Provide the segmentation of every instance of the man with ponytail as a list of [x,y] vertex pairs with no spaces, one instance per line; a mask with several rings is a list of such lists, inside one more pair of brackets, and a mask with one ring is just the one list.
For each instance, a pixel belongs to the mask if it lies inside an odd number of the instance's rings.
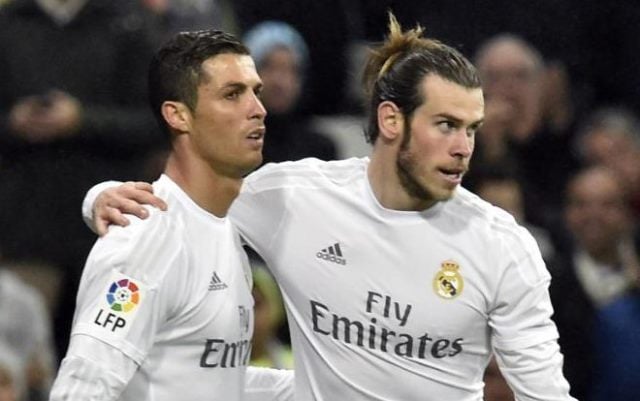
[[[481,401],[483,397],[483,373],[493,353],[518,400],[572,400],[567,382],[562,375],[562,362],[547,289],[550,278],[533,237],[507,213],[483,201],[460,185],[473,152],[475,134],[484,119],[484,103],[480,80],[474,66],[456,50],[440,42],[423,37],[421,27],[404,32],[391,15],[387,40],[371,52],[363,77],[369,97],[368,141],[373,145],[371,157],[325,162],[313,159],[266,165],[248,176],[229,214],[250,246],[264,258],[280,286],[287,309],[294,353],[296,399],[301,400],[457,400]],[[107,223],[123,219],[122,212],[140,215],[140,206],[129,200],[163,206],[162,201],[129,185],[104,190],[92,207],[98,193],[108,185],[94,188],[85,201],[85,217],[94,219],[99,234],[105,233]]]

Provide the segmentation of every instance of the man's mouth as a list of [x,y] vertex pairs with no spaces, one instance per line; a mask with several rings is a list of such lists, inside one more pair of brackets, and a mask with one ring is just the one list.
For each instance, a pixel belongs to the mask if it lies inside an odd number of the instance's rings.
[[264,126],[255,129],[251,131],[247,137],[249,139],[255,140],[259,140],[263,139],[265,134],[266,130]]
[[440,168],[439,171],[444,178],[448,181],[454,184],[461,184],[462,178],[466,171],[466,169],[461,167],[457,167],[455,168]]

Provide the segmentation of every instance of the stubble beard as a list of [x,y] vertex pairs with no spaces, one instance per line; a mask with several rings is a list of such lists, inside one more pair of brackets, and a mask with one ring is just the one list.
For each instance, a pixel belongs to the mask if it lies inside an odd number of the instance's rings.
[[431,202],[435,201],[433,196],[419,181],[417,177],[417,163],[414,155],[410,148],[411,131],[407,123],[404,129],[404,134],[402,142],[400,146],[396,160],[396,168],[400,183],[405,191],[412,197],[423,202]]
[[411,133],[408,127],[405,130],[403,141],[401,144],[396,161],[396,169],[399,179],[401,185],[408,195],[429,207],[437,202],[447,200],[451,198],[453,193],[443,196],[439,196],[431,191],[419,181],[419,164],[416,155],[411,151],[410,142]]

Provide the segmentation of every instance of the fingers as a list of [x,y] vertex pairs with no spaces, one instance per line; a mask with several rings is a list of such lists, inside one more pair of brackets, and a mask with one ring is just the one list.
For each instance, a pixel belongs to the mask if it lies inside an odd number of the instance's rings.
[[167,205],[162,199],[153,195],[153,188],[151,184],[144,182],[127,182],[118,188],[120,195],[141,205],[150,205],[162,210],[167,210]]
[[121,226],[126,226],[130,223],[128,219],[123,215],[121,211],[116,208],[111,207],[107,207],[99,210],[99,214],[96,214],[95,225],[96,230],[98,235],[102,236],[107,233],[109,225],[114,224]]
[[116,187],[107,189],[100,193],[94,203],[93,208],[94,223],[96,231],[99,235],[104,235],[108,230],[108,226],[112,224],[123,226],[129,225],[129,220],[123,215],[128,214],[137,216],[138,218],[145,219],[149,214],[148,210],[143,206],[148,204],[156,207],[162,210],[167,210],[167,205],[163,200],[153,195],[153,188],[150,184],[142,182],[128,182]]
[[125,198],[121,198],[117,204],[111,205],[107,212],[109,213],[109,218],[114,219],[114,223],[121,225],[123,225],[118,223],[122,222],[124,217],[122,214],[131,214],[141,219],[147,218],[149,214],[148,210],[138,201]]

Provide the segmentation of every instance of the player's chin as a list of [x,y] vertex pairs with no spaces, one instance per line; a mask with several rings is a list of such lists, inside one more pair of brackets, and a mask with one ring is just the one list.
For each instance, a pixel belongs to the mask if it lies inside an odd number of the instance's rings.
[[257,151],[259,152],[253,152],[249,155],[248,155],[243,164],[243,169],[245,170],[245,174],[247,174],[259,167],[262,164],[263,160],[262,151]]
[[438,201],[446,201],[450,199],[454,196],[457,186],[448,186],[444,188],[441,188],[435,195],[434,193],[434,198]]

